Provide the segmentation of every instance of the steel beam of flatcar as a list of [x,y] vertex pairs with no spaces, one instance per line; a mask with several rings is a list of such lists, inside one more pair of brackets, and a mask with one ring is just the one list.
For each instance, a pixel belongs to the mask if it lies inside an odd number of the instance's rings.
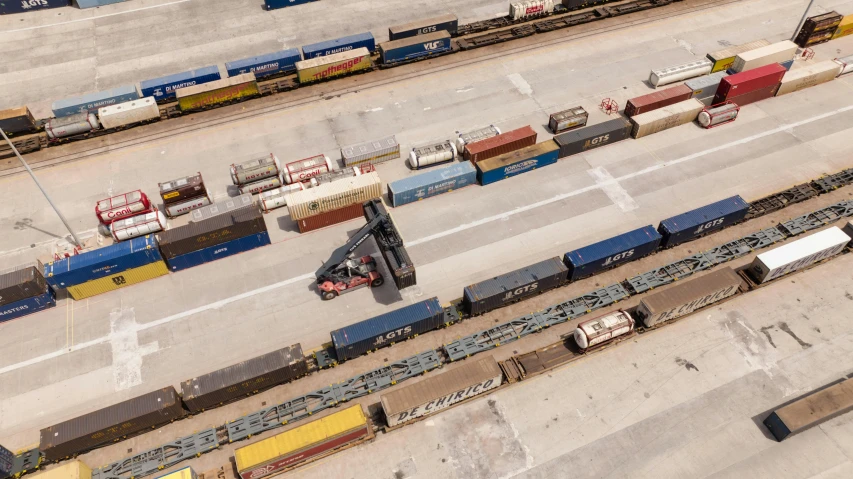
[[592,11],[564,16],[562,17],[534,22],[533,25],[538,33],[543,33],[574,26],[605,18],[609,15],[606,10],[599,8]]
[[129,479],[138,478],[152,474],[191,458],[210,451],[219,447],[219,442],[216,429],[210,428],[183,438],[167,443],[155,448],[99,468],[92,471],[92,479]]
[[625,282],[627,288],[634,294],[639,294],[671,283],[683,278],[690,276],[695,273],[712,267],[715,264],[703,253],[698,253],[666,265],[628,279]]
[[836,189],[853,183],[853,169],[848,169],[834,174],[825,176],[819,179],[812,181],[812,185],[820,194],[827,193]]
[[750,220],[782,209],[793,204],[801,202],[816,196],[820,193],[808,183],[792,187],[786,190],[778,192],[763,198],[750,202],[750,208],[744,220]]
[[836,221],[841,218],[853,216],[853,200],[848,200],[827,207],[792,219],[782,223],[779,226],[780,231],[788,237],[792,237]]
[[777,227],[771,227],[745,236],[717,247],[711,249],[703,253],[709,261],[715,265],[719,265],[746,255],[758,249],[762,249],[785,239],[785,235],[780,232]]

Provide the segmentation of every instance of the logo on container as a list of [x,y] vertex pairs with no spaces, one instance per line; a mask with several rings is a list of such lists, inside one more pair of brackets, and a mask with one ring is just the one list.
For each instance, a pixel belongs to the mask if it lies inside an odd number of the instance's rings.
[[532,284],[512,290],[507,292],[503,299],[503,301],[511,300],[521,295],[534,292],[538,289],[538,283],[532,283]]
[[603,265],[603,266],[607,266],[617,261],[626,259],[632,257],[634,253],[634,248],[625,252],[620,253],[607,258]]
[[362,55],[361,57],[350,59],[341,63],[329,66],[324,70],[314,74],[313,79],[320,79],[335,75],[341,72],[345,72],[350,70],[361,63],[364,58]]
[[439,49],[442,45],[443,42],[439,41],[435,41],[433,42],[428,42],[423,44],[425,50],[434,50]]
[[698,233],[706,232],[712,228],[722,225],[724,222],[725,218],[722,218],[706,223],[702,225],[696,230],[695,234],[700,234]]
[[22,9],[29,9],[35,7],[48,6],[48,0],[21,0]]
[[522,162],[506,167],[504,170],[505,175],[506,175],[532,167],[535,167],[537,164],[537,160],[529,160]]
[[535,6],[529,7],[527,7],[525,11],[525,15],[529,15],[536,14],[544,12],[544,4],[540,4]]
[[598,146],[608,141],[609,139],[609,133],[601,136],[587,140],[584,145],[584,149],[591,147]]
[[297,178],[299,181],[303,181],[307,180],[324,172],[325,172],[326,168],[322,167],[318,167],[310,170],[305,170],[298,173]]
[[262,72],[270,70],[274,70],[279,68],[279,64],[280,63],[276,62],[275,63],[271,63],[253,67],[249,70],[252,72]]
[[0,311],[0,316],[2,316],[13,313],[29,309],[29,305],[23,305],[17,307],[5,310],[1,312]]

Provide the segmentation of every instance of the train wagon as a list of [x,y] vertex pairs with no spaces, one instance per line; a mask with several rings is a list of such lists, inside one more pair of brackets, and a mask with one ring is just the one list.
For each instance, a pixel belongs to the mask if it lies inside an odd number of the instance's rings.
[[655,251],[660,244],[661,235],[650,225],[565,253],[564,261],[569,270],[569,281],[576,281],[583,278],[643,257]]
[[661,247],[666,248],[706,235],[740,221],[744,218],[749,209],[749,204],[738,195],[728,198],[681,214],[664,220],[659,224],[658,231],[662,236]]
[[176,92],[180,89],[211,82],[222,79],[218,66],[213,65],[206,67],[165,76],[140,82],[140,89],[143,97],[152,97],[159,103],[176,99]]
[[254,73],[247,73],[239,75],[177,90],[176,95],[180,109],[184,112],[205,109],[230,103],[235,101],[258,96],[260,93]]
[[258,79],[280,74],[292,73],[296,71],[296,62],[303,60],[300,51],[294,48],[225,63],[225,67],[229,76],[235,76],[246,73],[254,73]]
[[743,281],[731,268],[727,267],[701,277],[682,282],[645,297],[638,306],[636,314],[646,327],[650,328],[668,321],[673,320],[691,313],[696,310],[723,300],[739,293],[742,289]]
[[370,69],[372,66],[372,61],[368,49],[363,47],[330,55],[300,61],[296,63],[297,74],[300,84],[311,83]]
[[99,108],[138,99],[140,96],[135,85],[127,85],[107,90],[59,100],[53,102],[51,108],[52,111],[57,118],[82,113],[96,113]]
[[846,380],[813,392],[772,412],[763,422],[774,437],[780,442],[793,435],[825,422],[843,414],[853,411],[853,379]]

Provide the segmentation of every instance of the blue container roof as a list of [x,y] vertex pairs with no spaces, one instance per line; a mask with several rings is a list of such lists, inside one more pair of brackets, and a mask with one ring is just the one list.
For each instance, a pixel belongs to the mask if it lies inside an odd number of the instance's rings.
[[670,233],[692,228],[703,224],[709,221],[720,218],[739,211],[743,211],[749,209],[749,204],[738,195],[719,201],[663,220],[660,224]]
[[64,99],[52,102],[52,109],[55,110],[71,107],[75,107],[84,104],[97,102],[106,99],[137,93],[136,85],[127,85],[112,89]]
[[568,261],[575,266],[579,266],[594,262],[599,261],[620,252],[628,250],[648,243],[654,241],[659,241],[662,237],[653,226],[649,225],[578,249],[565,254]]
[[369,32],[351,35],[332,40],[325,41],[303,46],[302,50],[306,57],[312,53],[350,44],[361,42],[374,40],[373,35]]
[[44,277],[91,266],[108,260],[127,256],[139,251],[151,248],[157,249],[157,242],[154,235],[147,235],[94,250],[86,252],[46,264],[45,265]]
[[336,348],[357,344],[363,341],[375,338],[377,336],[432,317],[444,310],[435,297],[353,324],[331,332],[331,336]]
[[555,257],[484,281],[464,287],[464,294],[472,301],[477,301],[494,296],[543,278],[569,271],[560,259]]
[[300,51],[295,48],[262,55],[225,63],[225,65],[227,70],[253,66],[259,64],[286,58],[296,57],[296,61],[300,61],[302,59]]
[[216,66],[210,66],[201,68],[174,74],[161,77],[140,82],[140,86],[142,89],[160,86],[196,78],[213,74],[219,74],[219,68]]
[[476,172],[476,168],[468,161],[459,163],[429,171],[391,182],[389,185],[393,192],[397,193],[428,186],[447,180]]

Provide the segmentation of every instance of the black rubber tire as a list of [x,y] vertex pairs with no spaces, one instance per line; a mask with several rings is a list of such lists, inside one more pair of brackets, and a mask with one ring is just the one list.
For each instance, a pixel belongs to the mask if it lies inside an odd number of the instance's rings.
[[384,278],[380,278],[382,277],[374,279],[371,283],[371,287],[378,287],[384,284]]
[[323,300],[328,301],[336,298],[338,295],[337,293],[330,291],[326,291],[321,293],[321,296]]

